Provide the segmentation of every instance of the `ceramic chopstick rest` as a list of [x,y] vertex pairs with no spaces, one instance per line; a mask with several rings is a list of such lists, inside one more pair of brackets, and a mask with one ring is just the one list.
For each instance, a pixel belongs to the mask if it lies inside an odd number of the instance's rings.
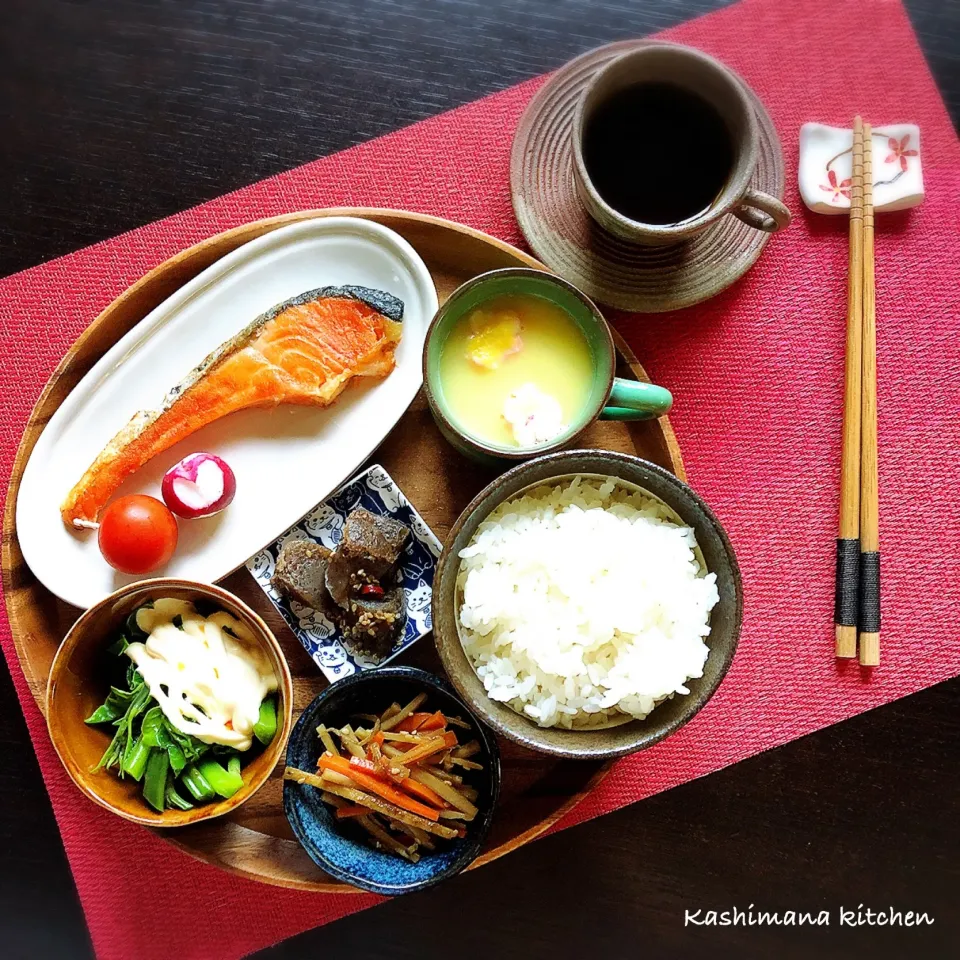
[[[852,130],[810,122],[801,126],[798,177],[800,194],[807,207],[819,214],[849,214],[852,171]],[[872,130],[874,208],[876,212],[887,212],[905,209],[918,205],[924,198],[919,127],[911,124],[890,124]]]

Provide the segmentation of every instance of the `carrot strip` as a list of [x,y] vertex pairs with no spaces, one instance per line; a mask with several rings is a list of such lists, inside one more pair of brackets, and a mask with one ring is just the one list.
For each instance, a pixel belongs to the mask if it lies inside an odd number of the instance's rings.
[[435,807],[439,810],[447,809],[449,805],[441,796],[427,786],[407,777],[400,785],[401,789]]
[[446,719],[442,712],[438,710],[427,718],[424,722],[419,725],[418,730],[423,731],[442,729],[446,727],[447,723]]
[[392,730],[394,727],[416,711],[423,703],[427,697],[426,693],[420,693],[413,700],[404,707],[388,717],[385,714],[381,722],[381,729],[385,731]]
[[396,732],[405,732],[412,733],[419,729],[424,722],[430,719],[433,715],[428,712],[417,712],[412,714],[396,725],[392,730]]
[[335,814],[335,819],[342,819],[368,815],[370,811],[365,806],[347,804],[336,809]]
[[381,778],[382,776],[375,763],[371,760],[367,758],[351,757],[349,760],[350,765],[356,767],[369,775]]
[[413,825],[431,834],[448,839],[458,836],[456,829],[436,821],[421,817],[384,800],[378,796],[367,793],[355,787],[342,786],[337,784],[329,784],[314,775],[288,767],[284,771],[284,779],[303,784],[318,785],[324,790],[334,795],[360,805],[364,805],[388,819],[404,825]]
[[399,768],[395,775],[383,766],[377,764],[375,760],[371,759],[363,759],[355,757],[351,757],[349,763],[365,774],[375,778],[385,783],[400,782],[407,774],[405,770]]
[[342,757],[333,757],[325,754],[320,758],[319,767],[323,770],[330,770],[347,776],[364,789],[401,808],[433,821],[437,821],[439,816],[437,811],[411,798],[396,788],[377,779],[362,771]]

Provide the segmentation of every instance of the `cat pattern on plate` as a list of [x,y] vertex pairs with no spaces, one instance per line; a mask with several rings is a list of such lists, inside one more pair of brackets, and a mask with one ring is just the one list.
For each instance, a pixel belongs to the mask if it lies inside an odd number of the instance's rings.
[[[247,562],[247,568],[324,675],[330,682],[387,663],[432,629],[432,588],[436,562],[442,548],[439,541],[382,466],[374,465],[347,483]],[[323,614],[281,595],[272,582],[278,555],[286,542],[297,539],[312,540],[332,550],[342,541],[345,518],[359,506],[375,514],[391,516],[407,525],[413,534],[408,540],[401,558],[399,576],[405,594],[407,618],[403,635],[397,639],[388,656],[381,661],[353,648]]]

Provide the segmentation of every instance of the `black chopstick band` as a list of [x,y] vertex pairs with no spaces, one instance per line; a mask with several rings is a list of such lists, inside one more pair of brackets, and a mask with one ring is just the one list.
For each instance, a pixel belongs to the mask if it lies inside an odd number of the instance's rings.
[[859,632],[864,633],[880,633],[880,552],[865,552],[860,555],[859,564]]
[[859,538],[837,538],[835,606],[835,624],[839,626],[857,626],[859,614],[860,548]]

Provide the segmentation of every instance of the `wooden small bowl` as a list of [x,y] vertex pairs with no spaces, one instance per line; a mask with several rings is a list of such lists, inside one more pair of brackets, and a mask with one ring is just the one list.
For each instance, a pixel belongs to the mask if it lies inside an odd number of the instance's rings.
[[[262,786],[284,754],[292,723],[292,678],[278,642],[263,620],[244,603],[223,588],[175,578],[157,578],[126,585],[87,610],[68,631],[51,665],[46,694],[46,716],[52,744],[70,777],[86,796],[124,819],[153,827],[178,827],[218,817],[237,809]],[[190,810],[155,812],[141,796],[142,784],[130,778],[120,779],[114,771],[93,771],[111,740],[107,727],[89,726],[84,721],[105,699],[109,685],[100,675],[99,659],[129,614],[148,600],[162,597],[192,601],[198,598],[209,600],[242,622],[252,632],[267,655],[278,679],[278,730],[271,743],[243,769],[244,786],[230,799],[199,805]]]
[[[436,646],[449,679],[471,710],[501,735],[532,750],[569,759],[613,759],[652,746],[684,725],[706,704],[726,674],[737,647],[742,618],[742,583],[733,548],[714,513],[692,489],[664,468],[631,455],[601,450],[570,450],[541,457],[511,469],[492,482],[465,508],[446,540],[435,574],[432,611]],[[581,730],[541,727],[506,704],[491,699],[466,654],[460,638],[458,580],[461,550],[469,544],[482,521],[500,504],[519,495],[524,490],[576,475],[617,479],[663,502],[693,531],[707,570],[716,575],[719,599],[710,616],[711,632],[706,642],[710,650],[702,677],[686,681],[690,694],[665,699],[643,720],[625,718],[597,729]]]

